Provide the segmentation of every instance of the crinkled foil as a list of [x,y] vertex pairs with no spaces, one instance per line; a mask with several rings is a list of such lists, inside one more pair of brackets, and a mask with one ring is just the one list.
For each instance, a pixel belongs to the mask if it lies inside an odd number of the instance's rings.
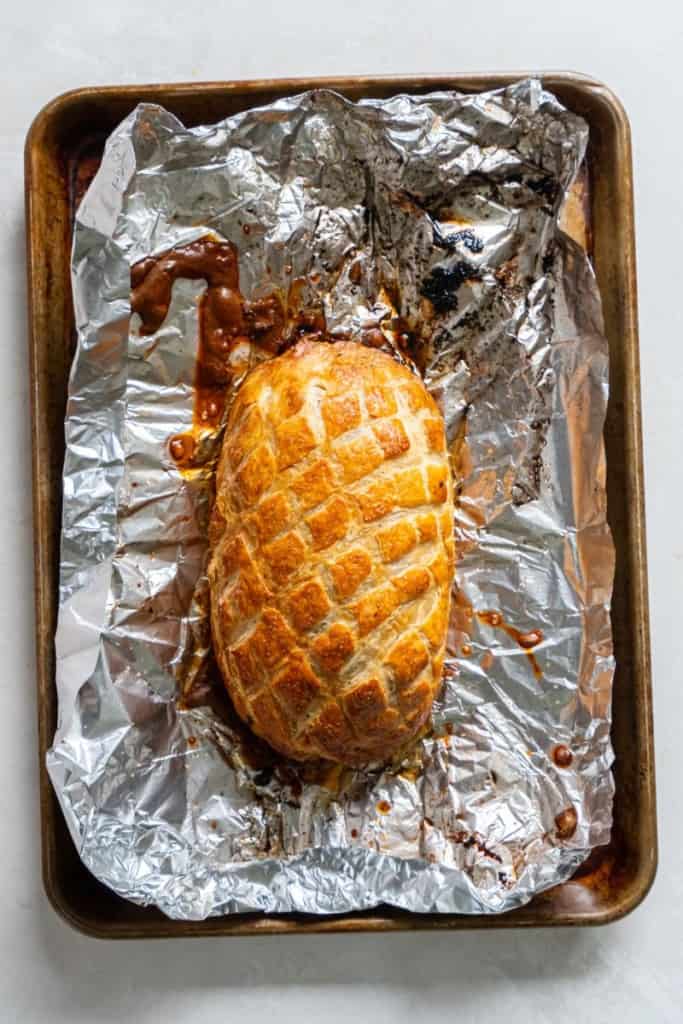
[[[68,397],[57,659],[59,721],[48,769],[82,860],[101,881],[134,902],[157,905],[170,917],[192,919],[247,910],[335,913],[387,903],[414,911],[480,913],[505,911],[570,876],[593,847],[609,840],[613,788],[609,731],[613,665],[609,611],[614,555],[607,525],[602,430],[607,398],[608,367],[599,296],[588,258],[559,228],[559,209],[583,159],[588,128],[533,79],[487,95],[436,94],[352,103],[325,89],[293,97],[193,130],[159,107],[142,104],[112,133],[99,171],[77,213],[72,268],[78,340]],[[432,729],[405,763],[364,773],[254,761],[246,731],[210,705],[189,706],[177,697],[188,671],[206,663],[205,571],[208,482],[220,436],[209,437],[204,468],[188,480],[169,457],[169,437],[191,424],[200,281],[177,281],[167,319],[153,337],[142,336],[130,311],[130,266],[141,258],[208,234],[238,246],[242,293],[249,298],[304,277],[307,301],[324,309],[328,331],[355,335],[375,323],[399,350],[391,325],[397,313],[412,327],[411,355],[443,410],[458,489],[456,532],[460,552],[443,692],[435,708]],[[541,631],[530,656],[515,632]],[[350,260],[361,259],[362,275],[349,278]]]

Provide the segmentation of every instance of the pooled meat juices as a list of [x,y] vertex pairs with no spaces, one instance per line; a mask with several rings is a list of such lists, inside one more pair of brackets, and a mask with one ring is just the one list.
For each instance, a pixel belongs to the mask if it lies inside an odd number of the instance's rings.
[[[141,317],[140,334],[153,335],[162,325],[168,313],[174,281],[181,278],[206,281],[207,288],[200,298],[199,315],[199,339],[195,375],[195,424],[200,427],[217,427],[224,411],[227,388],[233,376],[248,365],[250,346],[255,343],[266,353],[276,353],[281,342],[285,316],[281,301],[275,294],[247,303],[240,292],[237,250],[233,244],[205,238],[154,257],[145,258],[131,267],[131,310]],[[183,464],[191,459],[193,451],[192,438],[178,438],[170,444],[175,460]]]

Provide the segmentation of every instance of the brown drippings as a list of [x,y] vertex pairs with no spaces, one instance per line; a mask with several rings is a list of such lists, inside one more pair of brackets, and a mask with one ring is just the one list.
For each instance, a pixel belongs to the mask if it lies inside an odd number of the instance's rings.
[[383,799],[378,802],[376,806],[377,812],[384,815],[390,813],[391,809],[391,804],[387,800]]
[[526,650],[531,649],[541,643],[543,639],[543,635],[541,631],[537,629],[524,633],[520,633],[519,631],[515,631],[516,641],[520,647]]
[[249,366],[253,346],[272,355],[281,348],[285,324],[285,316],[282,301],[276,293],[251,301],[246,301],[239,290],[239,275],[237,251],[234,245],[206,237],[196,241],[141,260],[131,268],[131,309],[141,317],[140,335],[151,335],[160,328],[166,318],[171,300],[173,283],[178,279],[205,280],[208,287],[199,300],[199,335],[195,374],[195,395],[192,434],[178,435],[170,440],[171,453],[176,462],[187,469],[192,462],[197,434],[218,429],[222,420],[228,386],[234,377]]
[[326,329],[326,323],[321,304],[314,308],[308,307],[305,302],[306,291],[309,283],[305,277],[296,277],[291,282],[287,291],[286,308],[288,331],[289,335],[295,335],[323,333]]
[[169,441],[169,451],[174,461],[180,465],[185,466],[191,464],[195,449],[195,438],[190,434],[182,434],[172,436]]
[[558,744],[553,748],[552,755],[553,760],[556,765],[561,768],[566,768],[570,767],[573,761],[573,755],[571,750],[565,744]]
[[474,847],[481,853],[488,858],[502,865],[502,857],[489,848],[482,838],[476,833],[472,833],[465,831],[446,832],[447,839],[462,846],[467,849]]
[[532,649],[542,642],[543,635],[540,629],[523,632],[507,623],[498,611],[476,611],[476,616],[479,621],[492,627],[502,629],[525,653],[531,665],[534,676],[539,681],[542,677],[542,671],[538,661]]
[[375,328],[364,329],[361,333],[361,340],[366,346],[374,348],[382,348],[386,342],[385,336],[379,328],[373,327]]
[[616,851],[622,848],[623,838],[613,833],[612,838],[608,847],[601,847],[595,848],[588,858],[580,865],[568,885],[579,885],[605,902],[611,898],[615,889],[624,879],[620,877],[623,871],[623,862],[619,862]]
[[307,283],[305,278],[300,276],[293,279],[290,284],[287,293],[286,307],[288,319],[293,319],[297,317],[303,305],[303,296]]
[[352,828],[350,834],[352,839],[357,839],[359,834],[357,829],[356,828]]
[[244,301],[244,318],[247,336],[258,345],[261,350],[271,354],[277,354],[282,347],[285,324],[285,314],[281,298],[275,292],[264,297],[248,302]]
[[[456,587],[453,597],[451,613],[455,636],[453,641],[464,657],[470,656],[473,652],[471,641],[473,633],[473,623],[475,619],[484,624],[501,629],[523,650],[531,665],[534,676],[539,681],[542,677],[542,670],[532,649],[543,641],[543,634],[539,628],[524,632],[507,623],[500,612],[493,610],[475,611],[463,590]],[[493,663],[493,653],[487,650],[482,656],[481,664],[484,671],[488,671]]]
[[[389,325],[393,335],[395,343],[402,354],[417,364],[421,355],[419,342],[416,338],[414,332],[406,318],[396,315],[390,321]],[[424,367],[422,367],[420,372],[424,372]]]
[[488,650],[484,652],[480,661],[480,665],[485,672],[489,671],[492,666],[494,661],[494,657],[491,651]]
[[556,834],[559,839],[570,839],[574,834],[576,830],[578,822],[578,818],[577,813],[574,807],[570,806],[558,814],[555,818]]
[[455,534],[456,556],[459,561],[468,551],[475,549],[479,541],[479,530],[486,525],[486,514],[484,506],[471,481],[474,465],[467,435],[467,415],[462,415],[450,447],[453,476],[457,483],[455,496],[456,500]]
[[341,764],[324,761],[318,761],[306,766],[305,778],[310,783],[316,783],[335,796],[341,792],[343,787],[345,768]]

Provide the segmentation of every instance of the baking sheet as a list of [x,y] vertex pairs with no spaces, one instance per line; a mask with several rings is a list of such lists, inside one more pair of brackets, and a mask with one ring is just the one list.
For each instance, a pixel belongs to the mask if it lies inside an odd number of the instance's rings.
[[[184,132],[171,116],[142,107],[115,133],[100,173],[79,213],[73,260],[80,342],[70,395],[60,630],[60,727],[49,765],[86,864],[119,892],[183,918],[253,907],[337,911],[384,901],[415,909],[497,910],[516,905],[566,875],[608,831],[611,790],[608,726],[611,656],[608,614],[612,554],[604,518],[604,468],[600,435],[606,395],[606,357],[596,288],[583,253],[556,233],[557,208],[581,158],[586,128],[531,82],[491,96],[464,99],[451,95],[352,105],[327,93],[308,94],[212,128]],[[202,568],[201,496],[168,465],[167,438],[190,411],[196,286],[178,290],[152,360],[139,358],[141,339],[128,329],[129,266],[137,259],[212,230],[239,243],[243,289],[252,294],[264,280],[265,236],[243,245],[244,179],[255,170],[234,141],[246,138],[268,167],[295,127],[303,140],[300,158],[314,180],[309,148],[328,143],[317,122],[343,123],[345,145],[355,118],[365,154],[386,141],[409,152],[405,165],[370,161],[372,174],[405,184],[398,198],[376,191],[374,234],[353,236],[354,218],[340,218],[369,267],[392,271],[399,233],[401,314],[423,313],[424,282],[477,258],[481,270],[415,340],[414,353],[444,410],[464,482],[457,523],[462,551],[457,608],[499,614],[512,629],[539,629],[544,638],[535,654],[543,674],[536,680],[525,652],[484,619],[471,632],[454,619],[450,677],[417,766],[370,777],[304,780],[298,796],[287,791],[278,765],[267,780],[240,761],[239,739],[207,710],[179,711],[175,696],[188,627],[186,608]],[[329,299],[328,326],[388,321],[371,283],[360,313],[346,308],[344,288]],[[406,201],[405,193],[426,200],[438,168],[439,195],[478,209],[466,227]],[[329,298],[326,267],[311,266],[304,201],[286,242]],[[574,808],[577,829],[564,839],[555,818]],[[464,234],[445,257],[441,238],[471,230],[480,252]],[[490,331],[461,323],[483,309],[490,315]],[[572,750],[571,768],[554,764],[558,742]],[[345,188],[352,179],[339,171],[325,188]],[[125,489],[145,489],[140,514]],[[241,164],[233,180],[225,172],[237,148]],[[148,584],[153,611],[132,591]],[[332,256],[342,260],[348,240],[342,233]],[[197,534],[174,527],[188,514]],[[266,200],[258,208],[258,224],[269,223]],[[158,406],[160,375],[168,405]],[[488,187],[504,188],[507,207]]]

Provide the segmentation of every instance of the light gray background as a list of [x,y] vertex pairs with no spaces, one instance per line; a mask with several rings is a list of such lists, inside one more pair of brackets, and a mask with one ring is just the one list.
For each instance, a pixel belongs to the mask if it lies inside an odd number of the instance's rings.
[[[5,0],[0,15],[0,220],[4,250],[0,266],[0,437],[0,635],[3,639],[0,814],[0,1022],[200,1022],[299,1020],[398,1022],[429,1015],[433,1020],[537,1022],[579,1019],[588,1024],[666,1024],[683,1021],[683,804],[680,780],[683,636],[679,579],[683,566],[681,439],[683,435],[682,232],[683,15],[678,4],[577,0],[570,4],[511,0],[417,0],[311,0],[167,1]],[[30,440],[25,304],[22,146],[30,122],[42,105],[62,91],[86,84],[205,80],[311,74],[446,72],[545,68],[584,71],[606,81],[622,99],[631,119],[634,141],[656,733],[661,844],[659,877],[644,905],[625,921],[600,930],[417,935],[205,940],[120,944],[84,939],[59,921],[46,902],[40,881],[34,684]]]

